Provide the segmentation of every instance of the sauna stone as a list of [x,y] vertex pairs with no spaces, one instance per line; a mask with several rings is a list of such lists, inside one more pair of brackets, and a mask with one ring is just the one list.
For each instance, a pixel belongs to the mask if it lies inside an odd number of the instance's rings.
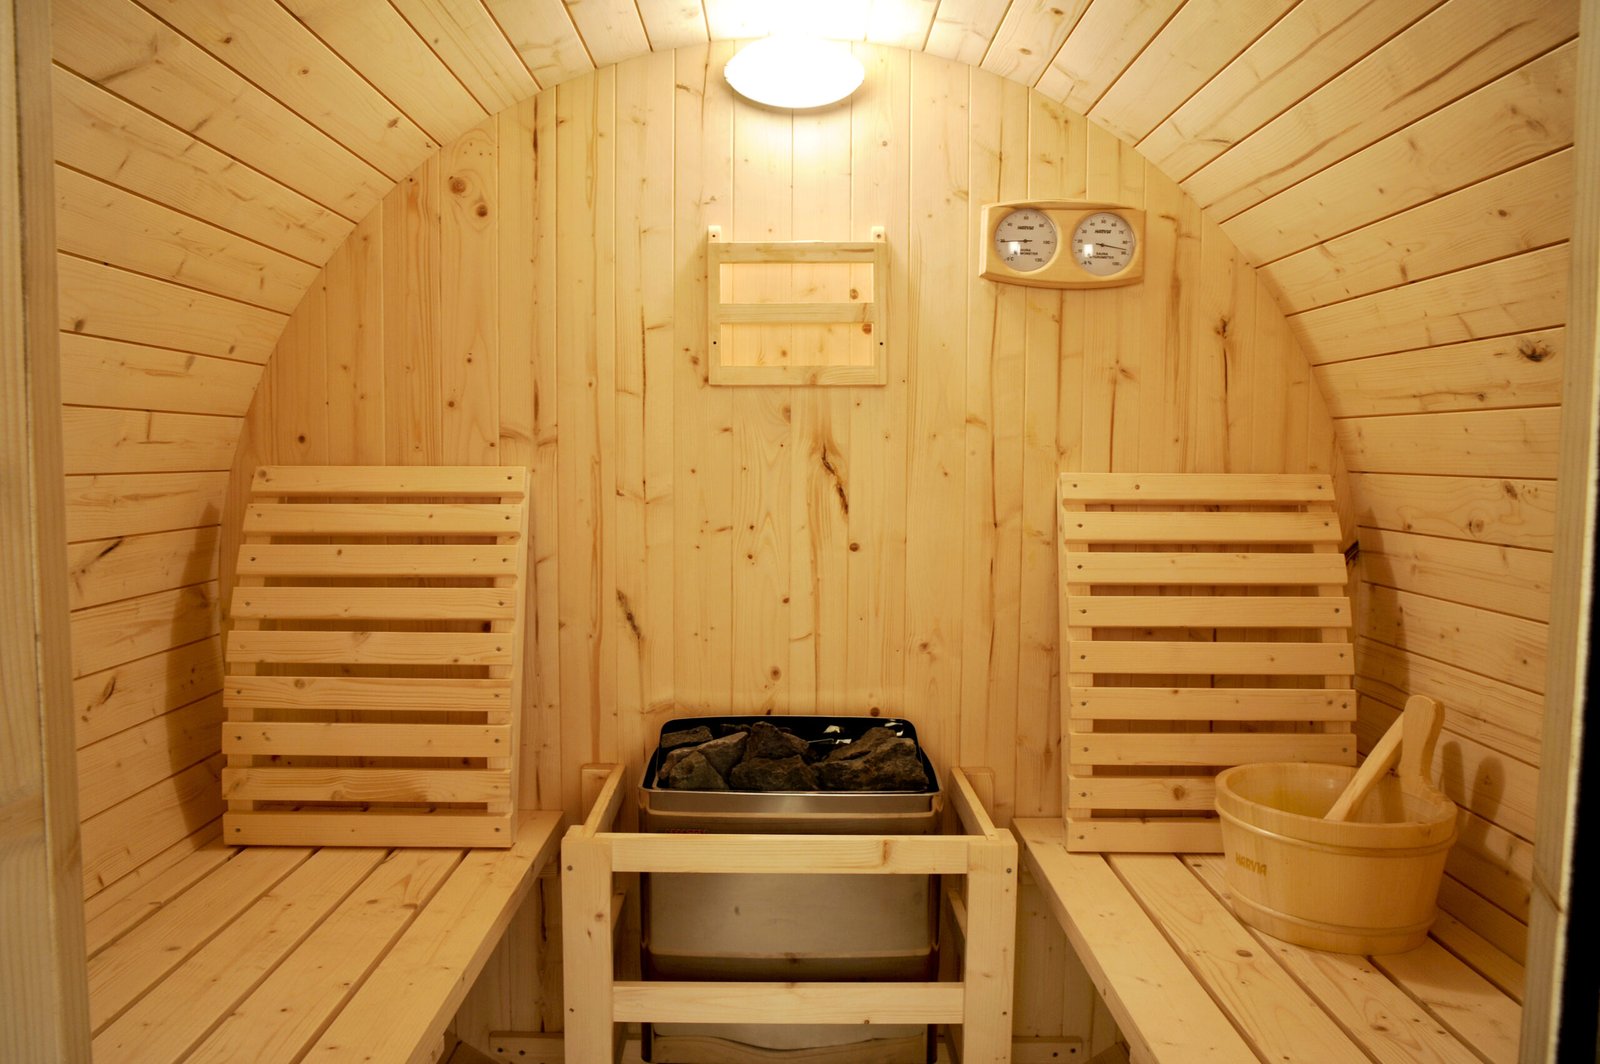
[[[658,785],[669,789],[721,791],[731,789],[761,792],[784,791],[921,791],[929,782],[914,739],[898,736],[891,728],[874,727],[855,740],[834,747],[826,754],[792,733],[763,721],[697,745],[681,745],[664,753],[657,775]],[[704,727],[667,733],[671,736],[691,735],[710,730]]]
[[805,791],[818,789],[818,779],[815,771],[799,754],[779,759],[766,758],[756,759],[748,758],[733,768],[730,781],[736,789],[751,791]]
[[836,748],[816,768],[823,789],[846,791],[920,790],[926,786],[927,778],[917,753],[916,744],[912,739],[896,736],[889,728],[873,728],[853,742]]
[[727,777],[735,766],[744,758],[747,746],[748,733],[741,731],[703,744],[696,749],[721,776]]
[[809,744],[804,740],[773,725],[763,722],[756,722],[750,730],[747,750],[744,756],[746,760],[778,760],[798,756],[808,761],[814,758]]
[[729,785],[723,776],[699,750],[691,750],[674,764],[667,777],[669,785],[675,789],[722,791],[729,790]]
[[670,751],[705,743],[712,739],[712,733],[708,727],[701,726],[695,728],[663,733],[659,744],[662,751]]

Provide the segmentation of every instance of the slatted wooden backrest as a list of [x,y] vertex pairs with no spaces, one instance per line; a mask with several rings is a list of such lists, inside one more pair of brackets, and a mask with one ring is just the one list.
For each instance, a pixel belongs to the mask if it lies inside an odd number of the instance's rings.
[[448,467],[266,466],[256,470],[244,522],[226,651],[224,751],[224,838],[238,845],[509,846],[514,838],[528,517],[526,470],[520,467]]
[[1058,526],[1063,691],[1064,809],[1070,850],[1203,852],[1221,850],[1220,830],[1213,814],[1215,772],[1234,764],[1285,760],[1354,763],[1351,614],[1330,477],[1309,475],[1068,473],[1060,477]]

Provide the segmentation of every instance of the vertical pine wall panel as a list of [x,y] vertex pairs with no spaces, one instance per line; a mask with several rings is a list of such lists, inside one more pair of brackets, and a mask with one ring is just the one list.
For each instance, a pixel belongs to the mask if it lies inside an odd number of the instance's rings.
[[[1085,117],[995,74],[923,54],[861,46],[869,81],[848,106],[810,115],[757,109],[734,99],[719,76],[732,46],[717,43],[646,55],[564,83],[473,127],[397,185],[336,252],[293,314],[258,390],[233,467],[236,484],[254,463],[324,456],[394,462],[526,462],[535,476],[533,600],[523,793],[576,813],[581,764],[621,759],[637,770],[664,718],[694,711],[903,713],[914,721],[937,762],[992,766],[1001,818],[1059,813],[1059,729],[1053,489],[1058,470],[1332,470],[1333,433],[1289,326],[1229,240],[1170,179]],[[707,383],[706,226],[732,239],[865,239],[881,225],[890,245],[888,383],[881,387],[712,387]],[[978,209],[986,202],[1021,197],[1112,199],[1149,210],[1146,281],[1135,288],[1069,293],[997,285],[976,278]],[[1019,1032],[1087,1035],[1094,1008],[1080,979],[1061,989],[1065,946],[1043,913],[1034,913]],[[559,1023],[559,987],[534,987],[543,1024]],[[224,584],[237,523],[231,511],[223,534]]]

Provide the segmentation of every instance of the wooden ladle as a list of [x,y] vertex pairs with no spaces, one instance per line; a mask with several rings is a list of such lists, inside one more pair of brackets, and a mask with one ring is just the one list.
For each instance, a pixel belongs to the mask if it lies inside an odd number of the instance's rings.
[[1327,820],[1346,821],[1386,773],[1399,762],[1398,774],[1407,790],[1426,785],[1434,751],[1442,722],[1442,710],[1436,701],[1424,695],[1413,695],[1408,700],[1402,715],[1381,738],[1325,816]]

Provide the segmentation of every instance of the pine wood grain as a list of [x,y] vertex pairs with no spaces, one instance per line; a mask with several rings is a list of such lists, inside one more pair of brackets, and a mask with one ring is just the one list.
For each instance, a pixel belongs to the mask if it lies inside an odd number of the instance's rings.
[[1306,96],[1335,74],[1368,54],[1392,35],[1436,6],[1436,0],[1407,0],[1374,10],[1355,0],[1319,0],[1296,5],[1189,99],[1139,142],[1139,151],[1150,161],[1180,181]]
[[55,108],[54,149],[59,162],[167,206],[311,263],[323,259],[350,232],[350,221],[298,191],[254,169],[238,166],[234,158],[58,65],[52,69],[52,96]]
[[186,131],[205,126],[205,141],[353,221],[378,201],[402,169],[388,175],[201,48],[198,44],[130,0],[107,3],[81,3],[75,0],[53,8],[54,58],[69,69],[93,81],[114,79],[116,93]]
[[537,90],[538,84],[526,65],[517,59],[508,38],[499,30],[493,14],[483,4],[449,0],[400,0],[394,6],[441,57],[486,112],[494,114]]
[[[1573,143],[1573,105],[1566,87],[1573,83],[1576,49],[1569,43],[1502,75],[1486,85],[1285,189],[1271,198],[1224,221],[1224,230],[1259,263],[1269,262],[1559,150]],[[1409,181],[1363,182],[1358,175],[1407,173]],[[1427,159],[1427,168],[1414,171],[1411,160]]]
[[[1187,189],[1220,219],[1230,218],[1307,176],[1326,171],[1328,166],[1570,39],[1576,32],[1575,9],[1559,0],[1510,9],[1491,0],[1449,0],[1385,42],[1302,101],[1290,112],[1273,120],[1184,182]],[[1339,132],[1331,137],[1326,131],[1336,124]]]

